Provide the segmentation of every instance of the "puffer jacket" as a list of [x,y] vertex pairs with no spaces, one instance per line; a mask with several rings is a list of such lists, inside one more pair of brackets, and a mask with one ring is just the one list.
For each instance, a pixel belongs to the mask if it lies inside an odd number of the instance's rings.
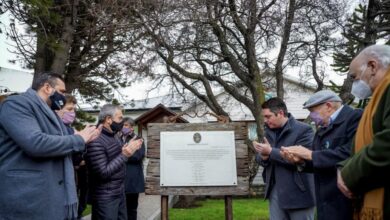
[[103,129],[101,135],[95,140],[87,144],[86,160],[89,172],[91,196],[92,200],[110,200],[118,198],[124,194],[124,182],[126,170],[125,164],[127,159],[122,153],[122,145],[120,140],[116,139],[114,134],[104,128]]

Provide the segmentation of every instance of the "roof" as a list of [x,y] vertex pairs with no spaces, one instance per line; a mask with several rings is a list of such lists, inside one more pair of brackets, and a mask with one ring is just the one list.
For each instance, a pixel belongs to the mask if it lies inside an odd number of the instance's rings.
[[[128,102],[124,103],[122,107],[126,111],[143,111],[151,109],[155,107],[160,104],[163,104],[165,108],[167,108],[171,110],[178,110],[180,111],[183,105],[181,100],[177,97],[172,97],[172,95],[167,95],[163,96],[159,96],[145,99],[137,100],[131,100]],[[90,112],[96,112],[100,110],[101,109],[97,106],[92,106],[88,104],[89,105],[83,105],[82,107],[83,111]]]
[[153,122],[162,122],[163,117],[166,116],[170,116],[177,117],[176,120],[177,123],[187,123],[189,122],[174,112],[170,110],[162,104],[158,104],[158,105],[148,111],[144,113],[135,120],[135,123],[138,124],[147,124]]
[[[316,88],[314,84],[305,82],[301,82],[293,77],[285,77],[285,83],[284,85],[285,95],[284,99],[286,103],[288,111],[297,119],[303,120],[307,118],[309,111],[303,108],[304,102],[314,93]],[[225,92],[220,93],[216,97],[218,101],[222,105],[224,109],[229,115],[232,121],[253,121],[255,120],[251,112],[244,104],[239,102],[235,99]],[[187,109],[183,110],[191,115],[195,112],[202,116],[202,112],[210,111],[205,104],[197,105],[198,106],[193,106]],[[185,116],[184,117],[191,122],[199,122],[216,121],[216,118],[211,116],[206,115],[202,118],[192,118]],[[275,88],[271,89],[273,90],[267,92],[267,96],[271,96],[272,97],[276,96]]]

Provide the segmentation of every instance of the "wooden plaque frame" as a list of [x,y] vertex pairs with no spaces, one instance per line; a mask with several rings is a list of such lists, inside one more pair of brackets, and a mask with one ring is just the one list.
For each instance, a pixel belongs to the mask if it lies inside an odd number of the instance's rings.
[[[249,195],[249,172],[248,149],[246,144],[247,134],[247,127],[245,123],[228,123],[224,124],[216,123],[206,123],[180,124],[152,123],[148,125],[148,138],[147,157],[149,160],[147,171],[145,189],[145,194],[156,195],[206,195],[213,196],[236,195]],[[179,187],[164,187],[160,186],[160,131],[235,131],[236,162],[237,170],[237,186],[201,186]]]

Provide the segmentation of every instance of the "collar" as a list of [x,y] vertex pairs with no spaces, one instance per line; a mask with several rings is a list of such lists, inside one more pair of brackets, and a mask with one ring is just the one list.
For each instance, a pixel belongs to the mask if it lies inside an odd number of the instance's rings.
[[340,105],[342,106],[338,108],[330,117],[328,126],[334,122],[337,118],[344,106],[345,105]]
[[115,135],[116,134],[112,132],[107,129],[108,128],[103,127],[102,132],[104,135],[114,137]]
[[63,134],[63,130],[61,124],[63,124],[63,123],[59,117],[48,105],[45,100],[44,100],[38,95],[37,91],[36,91],[31,88],[29,88],[24,94],[31,100],[36,103],[43,112],[47,115],[50,120],[54,122],[61,132],[62,136]]
[[[291,129],[292,123],[294,123],[295,119],[289,112],[288,114],[288,119],[287,121],[281,128],[277,129],[277,130],[281,129],[280,130],[279,138],[280,137],[287,131]],[[274,130],[270,129],[267,125],[266,127],[267,129],[270,134],[276,135],[275,128]]]

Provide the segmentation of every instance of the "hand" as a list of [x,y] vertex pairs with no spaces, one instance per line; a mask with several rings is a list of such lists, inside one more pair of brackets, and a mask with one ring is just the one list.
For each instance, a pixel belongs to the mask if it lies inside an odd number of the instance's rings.
[[267,139],[265,137],[264,139],[264,143],[259,143],[256,141],[254,141],[252,142],[254,147],[256,151],[257,152],[262,155],[263,160],[268,158],[272,150],[272,148]]
[[299,145],[300,146],[297,146],[283,147],[283,151],[287,152],[292,155],[299,158],[306,160],[312,160],[312,151],[304,147]]
[[60,118],[62,118],[64,114],[64,110],[60,109],[62,110],[55,110],[55,111]]
[[288,151],[288,147],[283,147],[282,145],[280,153],[283,158],[284,159],[289,162],[292,163],[299,164],[304,162],[304,159],[301,158],[296,156]]
[[337,185],[339,189],[346,197],[351,199],[353,198],[353,194],[348,188],[345,184],[341,175],[341,172],[338,168],[337,173]]
[[125,144],[122,149],[122,153],[127,157],[131,157],[134,153],[135,152],[141,148],[143,141],[143,139],[141,139],[135,140],[134,138],[132,139],[131,139],[129,143]]
[[83,139],[85,143],[87,143],[96,139],[100,134],[102,130],[103,126],[101,125],[97,128],[94,126],[88,126],[84,128],[84,129],[79,132],[75,133],[75,135],[80,135]]
[[82,160],[79,165],[79,166],[83,166],[86,165],[85,160]]

